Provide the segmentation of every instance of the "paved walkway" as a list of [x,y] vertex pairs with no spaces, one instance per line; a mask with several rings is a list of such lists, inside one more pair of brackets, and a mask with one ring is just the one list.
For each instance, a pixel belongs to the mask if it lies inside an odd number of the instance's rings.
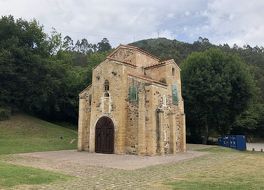
[[[25,160],[32,160],[36,159],[49,160],[53,162],[58,164],[63,162],[66,163],[79,164],[85,166],[93,166],[111,168],[117,169],[132,170],[160,164],[175,163],[183,160],[187,160],[207,154],[203,152],[193,151],[188,151],[185,153],[178,153],[175,155],[153,156],[147,156],[127,155],[105,154],[92,153],[84,152],[78,152],[75,150],[64,150],[62,151],[57,151],[41,152],[18,154],[18,155],[25,158]],[[45,168],[45,165],[42,165],[42,168]],[[29,164],[32,165],[32,163]]]
[[[84,152],[78,152],[74,150],[68,150],[66,151],[61,151],[41,152],[12,155],[8,156],[6,162],[49,170],[69,175],[75,177],[71,180],[63,181],[64,182],[59,181],[51,184],[20,186],[15,187],[16,190],[21,189],[25,190],[40,189],[56,190],[75,189],[82,190],[96,189],[100,190],[111,189],[118,189],[122,190],[126,189],[137,190],[147,189],[156,190],[161,190],[171,188],[163,182],[172,180],[176,177],[190,171],[194,167],[202,167],[198,165],[190,166],[191,162],[184,162],[194,158],[198,159],[204,155],[209,157],[209,154],[205,152],[191,151],[184,153],[178,153],[177,155],[155,156],[152,157],[148,156],[122,155],[115,155],[99,154]],[[176,163],[181,162],[181,164]]]

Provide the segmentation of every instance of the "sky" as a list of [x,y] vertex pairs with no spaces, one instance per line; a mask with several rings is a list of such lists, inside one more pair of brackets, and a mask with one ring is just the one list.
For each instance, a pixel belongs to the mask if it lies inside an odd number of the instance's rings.
[[27,0],[0,0],[0,16],[12,15],[16,18],[22,18],[28,20],[36,19],[44,28],[45,32],[50,33],[53,27],[64,36],[68,35],[75,40],[85,38],[91,43],[98,43],[102,38],[106,37],[114,47],[120,44],[125,44],[144,39],[162,37],[191,43],[197,40],[200,36],[208,38],[212,44],[222,44],[227,43],[232,46],[235,43],[240,46],[247,44],[254,46],[264,46],[264,0],[128,0]]

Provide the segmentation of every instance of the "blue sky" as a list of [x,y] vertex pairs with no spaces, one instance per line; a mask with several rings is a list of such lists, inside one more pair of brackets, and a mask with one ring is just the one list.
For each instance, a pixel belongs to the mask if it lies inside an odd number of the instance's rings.
[[94,43],[100,41],[103,37],[107,37],[110,41],[112,45],[125,44],[137,40],[149,38],[164,37],[181,41],[190,42],[197,40],[199,36],[208,38],[212,43],[219,44],[227,43],[231,45],[235,43],[241,46],[245,44],[264,46],[264,0],[160,0],[95,0],[0,0],[0,15],[13,15],[17,18],[21,17],[28,20],[35,18],[44,26],[45,31],[49,33],[53,27],[64,36],[68,35],[75,40],[85,38],[89,41]]

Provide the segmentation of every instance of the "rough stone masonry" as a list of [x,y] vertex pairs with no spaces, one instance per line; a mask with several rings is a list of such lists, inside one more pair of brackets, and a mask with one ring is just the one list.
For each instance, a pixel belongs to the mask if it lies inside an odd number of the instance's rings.
[[181,86],[180,69],[174,60],[162,61],[156,57],[134,46],[120,45],[101,63],[93,69],[92,83],[79,94],[79,113],[78,136],[78,150],[101,153],[152,155],[174,154],[178,152],[186,151],[185,122],[184,105],[181,93]]

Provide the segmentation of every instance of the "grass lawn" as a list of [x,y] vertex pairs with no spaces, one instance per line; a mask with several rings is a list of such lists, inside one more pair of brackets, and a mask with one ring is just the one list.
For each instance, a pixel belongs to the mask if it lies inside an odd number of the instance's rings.
[[18,115],[12,116],[10,120],[0,121],[0,154],[7,154],[27,152],[42,151],[58,150],[69,149],[76,149],[77,145],[77,131],[76,131],[59,126],[27,115],[20,114]]
[[[223,190],[244,190],[253,189],[260,190],[264,189],[264,153],[250,152],[242,152],[231,149],[213,146],[195,145],[188,145],[188,149],[209,152],[210,154],[194,159],[172,164],[159,165],[133,171],[109,170],[105,169],[106,172],[99,172],[97,178],[104,178],[110,185],[122,183],[130,177],[134,185],[138,183],[142,180],[146,180],[146,184],[150,184],[158,180],[166,187],[173,189],[188,190],[210,189]],[[5,162],[10,158],[16,159],[16,156],[6,154],[26,152],[55,150],[70,149],[76,149],[77,139],[77,132],[27,115],[15,115],[9,121],[0,121],[0,189],[11,187],[15,189],[33,185],[36,190],[43,185],[63,180],[62,183],[72,177],[49,171],[10,164]],[[77,184],[83,187],[87,187],[86,183],[82,184],[79,180]],[[91,180],[89,175],[86,180]],[[89,181],[92,183],[97,181]],[[71,185],[71,180],[68,185]]]
[[172,180],[167,184],[174,189],[182,189],[180,190],[191,189],[205,189],[230,190],[228,189],[237,190],[235,189],[241,190],[258,189],[256,190],[264,189],[264,153],[250,152],[242,152],[226,148],[216,147],[205,149],[204,148],[200,151],[207,151],[211,153],[211,154],[203,157],[194,159],[187,162],[178,167],[188,168],[181,174],[176,176],[174,180]]
[[66,180],[72,177],[57,173],[44,170],[21,166],[5,163],[3,158],[5,154],[9,154],[26,152],[43,151],[59,150],[68,149],[75,149],[77,145],[77,132],[73,130],[62,127],[36,118],[34,117],[22,114],[17,114],[19,115],[12,116],[10,120],[0,121],[0,189],[5,188],[13,187],[19,185],[34,185],[38,184],[49,183],[60,180]]
[[60,180],[66,180],[71,178],[71,177],[56,173],[34,168],[20,166],[4,163],[0,161],[0,190],[1,188],[12,187],[18,185],[34,185],[46,183],[49,183]]

